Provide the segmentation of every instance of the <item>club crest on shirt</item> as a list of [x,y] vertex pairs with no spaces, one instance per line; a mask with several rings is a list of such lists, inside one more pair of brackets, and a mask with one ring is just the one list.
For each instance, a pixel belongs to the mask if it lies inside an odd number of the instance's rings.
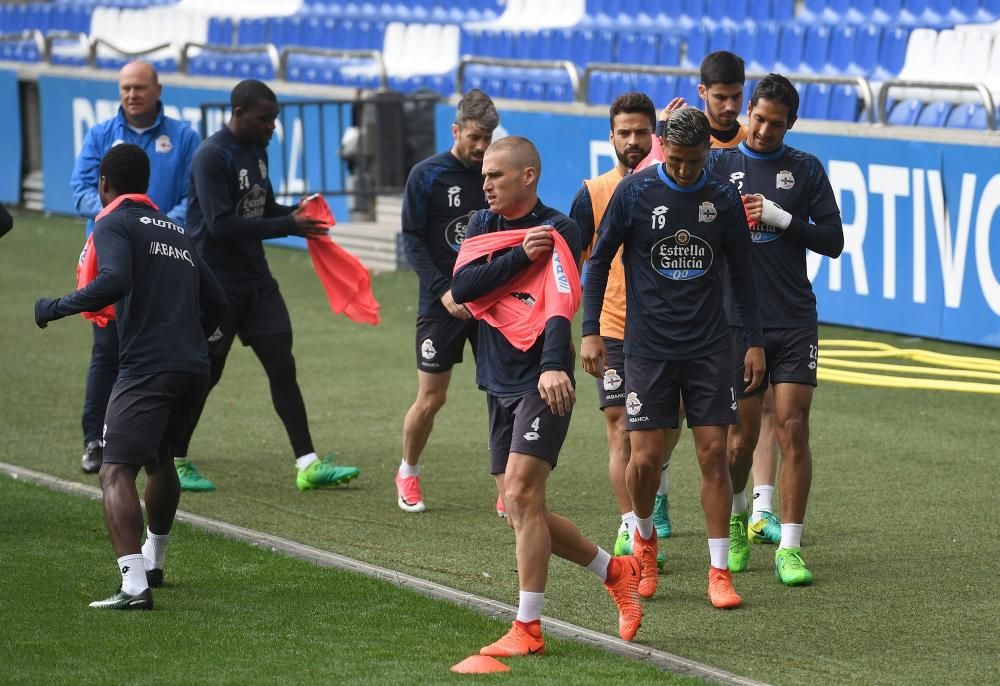
[[702,223],[710,223],[717,217],[718,213],[713,203],[705,201],[698,207],[698,221]]
[[437,355],[432,339],[428,338],[421,343],[421,356],[426,360],[433,360]]
[[621,387],[623,380],[617,370],[608,368],[605,372],[603,380],[603,387],[605,391],[616,391]]
[[155,141],[155,152],[157,153],[166,154],[171,152],[173,148],[172,142],[168,135],[165,134],[158,137]]
[[627,395],[625,406],[627,412],[631,417],[636,415],[642,410],[642,403],[638,398],[637,393],[632,392]]
[[795,181],[794,177],[790,171],[782,170],[777,173],[776,178],[776,189],[790,190],[794,187]]
[[457,253],[458,253],[465,238],[468,225],[474,212],[470,212],[454,219],[449,223],[445,229],[445,239],[448,245]]
[[673,235],[661,239],[654,244],[651,251],[651,265],[656,272],[669,279],[681,281],[699,278],[711,268],[713,261],[713,251],[708,242],[684,229],[680,229]]

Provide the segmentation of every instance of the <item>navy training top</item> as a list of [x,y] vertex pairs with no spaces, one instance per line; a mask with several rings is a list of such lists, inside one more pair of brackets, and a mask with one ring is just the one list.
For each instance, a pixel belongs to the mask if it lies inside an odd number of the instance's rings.
[[268,159],[266,149],[258,146],[241,144],[226,126],[202,142],[194,156],[189,187],[188,224],[194,244],[226,290],[235,291],[256,289],[270,283],[272,279],[266,259],[262,240],[287,236],[296,228],[291,214],[296,208],[277,204],[268,175]]
[[[806,249],[834,258],[838,257],[843,249],[844,239],[840,211],[829,180],[821,162],[813,155],[784,145],[773,153],[763,154],[753,151],[744,142],[731,149],[712,149],[705,168],[713,178],[732,184],[740,194],[761,194],[792,215],[791,225],[785,230],[760,223],[751,231],[752,253],[762,323],[765,328],[793,328],[817,326],[816,300],[807,274]],[[741,326],[741,319],[727,290],[726,309],[729,324]]]
[[[562,317],[552,317],[546,322],[545,331],[527,351],[520,351],[512,345],[500,331],[481,320],[479,326],[476,366],[476,380],[480,388],[495,396],[518,396],[537,391],[538,380],[542,371],[559,370],[566,372],[574,384],[574,357],[570,342],[570,321]],[[504,284],[532,263],[521,245],[494,253],[488,261],[484,258],[464,266],[453,276],[452,291],[456,302],[466,302],[483,296]],[[580,234],[576,223],[568,217],[538,201],[532,211],[518,219],[508,220],[487,210],[479,211],[471,218],[466,234],[468,238],[484,233],[551,225],[562,235],[578,264],[581,252]]]
[[197,253],[184,228],[143,202],[126,199],[96,222],[93,236],[99,269],[97,277],[85,287],[59,299],[48,301],[49,321],[83,312],[97,311],[110,304],[115,304],[120,356],[119,376],[128,377],[167,372],[184,372],[209,375],[207,337],[214,332],[227,308],[227,297],[211,271]]
[[626,320],[624,344],[625,353],[655,360],[686,360],[714,354],[730,347],[729,330],[723,311],[723,262],[731,273],[735,299],[747,322],[745,338],[748,345],[763,346],[750,254],[751,247],[745,213],[738,193],[726,183],[710,180],[704,172],[692,186],[682,187],[667,175],[662,163],[626,177],[616,188],[600,226],[597,242],[588,263],[588,275],[584,285],[584,308],[583,335],[600,335],[599,322],[610,264],[622,244],[626,283]]
[[405,252],[408,261],[417,274],[420,284],[418,308],[418,315],[444,318],[451,316],[440,301],[441,296],[451,288],[452,273],[461,244],[465,237],[470,216],[487,206],[482,186],[483,178],[479,169],[467,167],[448,150],[426,159],[414,166],[407,179],[401,217]]

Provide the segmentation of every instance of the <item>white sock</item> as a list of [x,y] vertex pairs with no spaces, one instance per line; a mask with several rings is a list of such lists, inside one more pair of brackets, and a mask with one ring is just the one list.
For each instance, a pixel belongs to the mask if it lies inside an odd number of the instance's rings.
[[659,495],[666,496],[669,486],[669,461],[663,467],[661,471],[660,484],[657,493]]
[[766,485],[754,486],[753,493],[753,513],[750,521],[756,522],[761,519],[764,512],[773,513],[772,504],[772,498],[774,490],[774,485]]
[[147,537],[145,542],[142,547],[142,552],[144,564],[144,568],[147,572],[152,569],[163,569],[166,550],[170,535],[169,533],[161,535],[154,534],[147,527]]
[[622,527],[625,527],[631,539],[633,535],[636,527],[636,518],[633,511],[629,511],[621,516],[622,522]]
[[612,559],[610,554],[602,548],[598,547],[598,551],[595,558],[590,564],[586,566],[586,569],[597,576],[603,582],[607,582],[607,577],[608,567]]
[[796,548],[800,547],[803,524],[787,523],[781,523],[781,540],[779,545],[779,549],[784,548]]
[[404,478],[413,477],[417,477],[420,473],[420,469],[419,465],[409,465],[404,458],[401,462],[399,470],[399,475]]
[[544,592],[534,592],[520,591],[519,596],[519,604],[516,620],[526,623],[540,620],[544,604]]
[[745,491],[738,494],[734,493],[731,514],[745,514],[748,509],[748,502]]
[[635,517],[636,525],[636,529],[643,540],[647,540],[651,539],[655,531],[653,523],[652,516],[645,518]]
[[319,459],[316,453],[314,452],[296,458],[296,467],[301,471],[306,469]]
[[144,567],[143,554],[138,554],[126,555],[118,558],[118,564],[122,577],[122,582],[121,587],[123,592],[130,595],[138,595],[148,588]]
[[710,555],[711,565],[718,569],[728,569],[729,537],[723,538],[709,538],[708,543]]

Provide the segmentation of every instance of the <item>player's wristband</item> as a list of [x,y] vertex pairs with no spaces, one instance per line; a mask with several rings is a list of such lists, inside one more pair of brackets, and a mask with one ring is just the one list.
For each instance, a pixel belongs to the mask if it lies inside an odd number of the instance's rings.
[[764,198],[761,216],[761,222],[770,226],[782,229],[786,229],[791,225],[792,216],[786,211],[782,209],[776,204],[768,199]]

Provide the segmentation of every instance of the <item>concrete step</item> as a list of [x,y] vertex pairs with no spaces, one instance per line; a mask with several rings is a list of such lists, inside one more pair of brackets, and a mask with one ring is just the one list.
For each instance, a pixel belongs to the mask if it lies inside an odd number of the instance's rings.
[[344,248],[358,256],[372,272],[393,271],[409,269],[402,247],[402,236],[397,223],[363,222],[348,222],[336,225],[332,232],[333,239]]

